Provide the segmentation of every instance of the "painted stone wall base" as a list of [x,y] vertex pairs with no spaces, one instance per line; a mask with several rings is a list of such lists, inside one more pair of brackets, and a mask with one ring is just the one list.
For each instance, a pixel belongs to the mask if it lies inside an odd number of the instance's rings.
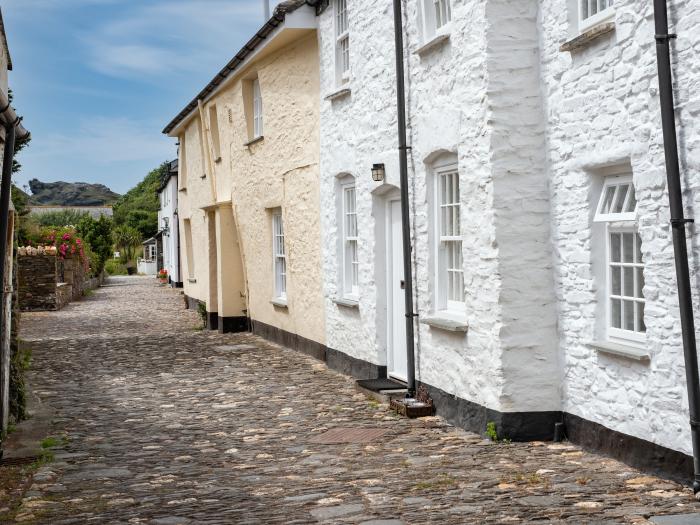
[[245,332],[249,331],[249,321],[247,317],[243,316],[224,317],[218,316],[218,329],[219,333],[232,333]]
[[387,377],[387,367],[375,364],[359,359],[355,358],[344,353],[330,348],[326,348],[326,362],[328,367],[344,374],[360,379],[368,379],[383,378]]
[[573,414],[563,413],[566,430],[566,434],[570,441],[588,449],[602,452],[631,466],[651,472],[666,475],[682,483],[688,483],[693,477],[693,457],[685,454],[650,442],[642,439],[612,430],[600,424],[592,422]]
[[211,312],[207,311],[206,318],[206,325],[207,329],[212,330],[218,330],[218,326],[219,326],[218,322],[219,318],[218,316],[218,312]]
[[447,393],[440,389],[431,385],[419,382],[426,388],[435,405],[437,415],[444,417],[447,421],[461,428],[484,435],[487,424],[491,422],[495,423],[499,436],[518,442],[542,440],[549,441],[553,440],[555,422],[562,422],[562,413],[558,411],[532,412],[500,412]]
[[322,344],[303,337],[253,319],[251,321],[253,333],[279,344],[301,352],[322,361],[326,361],[326,347]]

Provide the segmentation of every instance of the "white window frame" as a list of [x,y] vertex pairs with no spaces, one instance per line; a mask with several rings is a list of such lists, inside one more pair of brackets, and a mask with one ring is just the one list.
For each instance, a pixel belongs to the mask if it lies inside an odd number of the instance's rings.
[[[614,0],[576,0],[577,4],[579,25],[579,31],[583,32],[597,25],[614,18],[615,13],[614,4]],[[589,12],[594,5],[597,11],[595,14],[586,16],[584,15]]]
[[[451,7],[451,0],[420,0],[420,10],[421,18],[420,22],[424,42],[427,42],[439,35],[450,32],[452,18]],[[440,20],[438,20],[438,12],[440,15]]]
[[258,138],[263,136],[263,104],[259,79],[255,78],[252,82],[253,117],[253,139]]
[[[354,179],[352,181],[340,185],[340,189],[342,230],[342,281],[343,297],[353,300],[359,300],[359,245],[357,215],[357,195]],[[352,206],[349,205],[351,201]]]
[[[435,166],[433,170],[434,232],[434,249],[435,275],[436,311],[462,317],[466,314],[464,280],[463,239],[461,233],[461,203],[458,164],[451,162]],[[456,201],[454,197],[449,203],[443,202],[441,188],[441,181],[449,175],[457,185],[451,188],[456,192]],[[443,219],[448,210],[446,209],[457,208],[456,215],[451,215],[451,235],[443,235]],[[461,285],[453,283],[453,292],[457,291],[457,297],[461,297],[461,301],[450,296],[448,277],[450,273],[458,274],[461,278]],[[461,264],[458,269],[448,265],[447,257],[457,255]],[[447,243],[456,245],[456,252],[450,252],[447,248]]]
[[272,243],[273,265],[274,287],[274,299],[282,301],[286,301],[287,297],[287,265],[285,247],[285,240],[282,210],[278,208],[272,211]]
[[350,81],[350,52],[349,29],[347,4],[347,0],[334,0],[335,38],[336,72],[337,82],[340,86]]
[[[626,303],[643,304],[642,308],[646,307],[643,288],[639,286],[639,274],[644,282],[644,264],[641,252],[641,239],[639,235],[636,220],[636,212],[637,204],[632,175],[612,175],[605,178],[597,206],[594,221],[605,223],[605,325],[606,339],[611,342],[643,347],[646,340],[646,327],[641,332],[635,306],[634,330],[623,328],[625,320],[624,313]],[[612,234],[632,234],[632,261],[624,261],[624,236],[620,238],[619,261],[613,261]],[[610,208],[614,208],[620,197],[620,188],[627,186],[621,211],[607,210],[606,199],[611,194]],[[613,327],[613,301],[620,301],[620,327]],[[625,278],[625,269],[632,269],[632,294],[626,293]],[[619,293],[613,293],[613,271],[620,267]],[[642,315],[641,322],[645,324]]]

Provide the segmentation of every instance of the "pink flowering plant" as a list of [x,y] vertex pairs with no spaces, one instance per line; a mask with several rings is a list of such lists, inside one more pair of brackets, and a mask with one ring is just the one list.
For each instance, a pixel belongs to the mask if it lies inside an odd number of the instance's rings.
[[41,233],[41,242],[48,246],[53,246],[57,249],[57,254],[61,259],[78,258],[85,267],[86,271],[89,267],[89,259],[86,254],[84,242],[79,238],[75,229],[71,227],[50,228],[44,228]]

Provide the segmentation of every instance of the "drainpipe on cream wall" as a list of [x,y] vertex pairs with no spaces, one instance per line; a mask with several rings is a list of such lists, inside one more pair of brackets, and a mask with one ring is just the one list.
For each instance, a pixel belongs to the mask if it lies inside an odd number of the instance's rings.
[[201,129],[200,145],[202,150],[202,154],[205,156],[207,163],[207,170],[210,176],[210,183],[212,195],[212,203],[218,202],[216,183],[212,157],[209,145],[207,130],[203,105],[201,99],[198,99],[198,108],[201,125],[200,129]]

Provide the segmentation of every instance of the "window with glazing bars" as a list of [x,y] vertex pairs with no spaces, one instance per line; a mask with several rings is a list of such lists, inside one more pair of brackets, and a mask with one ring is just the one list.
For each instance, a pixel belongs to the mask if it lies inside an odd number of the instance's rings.
[[286,299],[286,261],[284,239],[284,234],[282,214],[281,210],[275,210],[272,215],[273,239],[273,247],[275,290],[275,298]]
[[344,291],[344,295],[356,298],[359,294],[359,268],[356,203],[356,191],[354,185],[347,185],[343,187],[343,238],[344,255],[343,259]]
[[636,209],[637,201],[631,175],[606,177],[594,221],[606,223],[606,262],[607,270],[606,283],[608,336],[612,339],[619,338],[637,340],[642,340],[646,331],[644,320],[645,299],[643,294],[644,280],[644,266],[642,258],[641,241],[636,225]]
[[438,239],[438,286],[440,307],[449,310],[464,310],[464,285],[462,251],[462,239],[460,229],[460,207],[459,176],[457,170],[453,169],[437,171],[438,219],[439,234]]
[[347,8],[347,0],[335,0],[336,39],[336,64],[337,74],[339,82],[343,82],[348,80],[350,67],[349,60],[349,38]]
[[253,124],[254,138],[263,136],[263,110],[261,93],[259,79],[256,78],[253,82],[252,88],[253,94]]
[[438,29],[448,23],[451,19],[451,8],[449,0],[432,0],[433,4],[435,20],[435,28]]
[[580,21],[581,25],[590,27],[592,25],[607,18],[610,14],[612,14],[613,0],[579,0],[580,10]]

